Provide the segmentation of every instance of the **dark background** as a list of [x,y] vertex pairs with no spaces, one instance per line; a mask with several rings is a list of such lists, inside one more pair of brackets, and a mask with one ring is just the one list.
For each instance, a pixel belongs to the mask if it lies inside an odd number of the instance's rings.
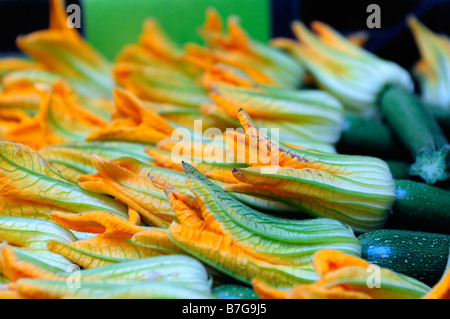
[[[272,0],[273,11],[273,35],[292,36],[288,21],[295,19],[300,19],[307,25],[315,19],[326,23],[345,34],[362,30],[368,32],[370,36],[365,48],[384,58],[395,61],[401,65],[408,68],[417,61],[419,56],[415,42],[409,29],[405,22],[405,17],[410,14],[414,15],[433,31],[450,35],[450,0],[386,0],[382,1],[370,0],[344,0],[340,1],[300,0]],[[381,29],[367,29],[366,20],[371,13],[366,13],[368,4],[376,4],[380,6],[381,12]]]
[[[49,4],[48,0],[0,0],[0,53],[7,54],[17,52],[17,48],[15,44],[16,37],[20,34],[26,34],[30,32],[47,28],[49,20]],[[67,5],[74,3],[79,5],[81,1],[66,0]]]
[[[272,36],[283,36],[292,37],[290,26],[290,21],[297,19],[301,20],[308,25],[312,20],[320,20],[330,25],[345,34],[361,30],[369,31],[370,37],[366,48],[383,58],[392,60],[407,68],[411,67],[418,58],[418,51],[411,34],[405,23],[405,17],[409,14],[413,14],[432,30],[450,35],[450,0],[386,0],[382,1],[368,0],[351,0],[331,1],[309,0],[272,0]],[[18,34],[24,34],[37,30],[47,28],[49,17],[48,0],[0,0],[0,54],[10,54],[16,52],[15,39]],[[366,20],[370,13],[366,13],[367,6],[372,3],[381,6],[381,29],[367,29]],[[67,4],[75,3],[82,6],[84,0],[68,0]]]

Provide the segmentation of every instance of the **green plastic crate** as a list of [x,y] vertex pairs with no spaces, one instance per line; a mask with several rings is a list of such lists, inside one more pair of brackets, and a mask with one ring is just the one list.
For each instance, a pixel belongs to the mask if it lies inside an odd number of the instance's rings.
[[134,0],[130,1],[116,0],[84,0],[82,10],[84,30],[87,40],[108,58],[112,60],[125,44],[136,42],[141,32],[144,20],[149,17],[155,17],[169,36],[181,45],[187,42],[195,42],[200,43],[200,38],[197,33],[199,28],[205,21],[205,12],[208,7],[214,7],[224,19],[228,16],[235,14],[240,17],[242,25],[249,34],[254,38],[261,41],[267,41],[270,36],[270,0]]

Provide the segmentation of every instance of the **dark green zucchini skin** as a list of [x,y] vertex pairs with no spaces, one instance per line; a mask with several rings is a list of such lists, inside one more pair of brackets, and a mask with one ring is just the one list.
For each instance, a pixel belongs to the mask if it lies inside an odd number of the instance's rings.
[[396,195],[397,197],[392,209],[393,213],[389,216],[384,228],[391,228],[413,230],[417,230],[436,233],[450,234],[450,191],[433,186],[420,182],[408,180],[396,180]]
[[380,229],[363,234],[358,237],[360,241],[362,249],[361,257],[371,263],[414,278],[421,281],[427,285],[432,286],[437,283],[444,273],[449,255],[450,239],[450,235],[405,230],[385,229]]
[[401,142],[389,126],[379,121],[370,119],[366,119],[356,115],[352,115],[346,115],[342,131],[341,137],[337,145],[339,153],[347,154],[368,155],[384,158],[395,159],[402,159],[411,160],[407,149],[403,146]]
[[356,115],[347,115],[345,120],[340,143],[357,148],[366,147],[373,149],[380,152],[388,152],[394,149],[395,147],[393,134],[390,127],[374,120],[365,119]]
[[394,179],[411,179],[411,177],[409,174],[409,168],[411,165],[411,163],[403,161],[393,160],[385,160],[391,172]]
[[251,288],[243,285],[231,284],[224,284],[213,288],[213,293],[217,298],[222,299],[259,299],[255,291]]

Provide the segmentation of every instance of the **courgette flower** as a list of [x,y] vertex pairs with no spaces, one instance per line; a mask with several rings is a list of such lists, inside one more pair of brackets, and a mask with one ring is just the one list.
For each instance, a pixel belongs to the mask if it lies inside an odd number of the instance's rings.
[[432,112],[439,118],[443,117],[449,120],[450,116],[450,40],[446,35],[434,33],[415,18],[411,17],[408,22],[415,39],[421,55],[421,58],[414,68],[414,73],[419,83],[421,91],[421,97],[424,102],[428,104]]
[[[211,105],[203,109],[208,113],[221,118],[229,118],[228,122],[235,122],[234,127],[238,126],[237,110],[242,108],[257,122],[259,126],[271,131],[275,128],[278,132],[278,138],[285,143],[300,145],[310,148],[330,152],[335,152],[334,145],[339,139],[344,119],[344,110],[340,102],[332,95],[324,91],[310,89],[296,90],[272,87],[255,83],[251,86],[247,85],[233,84],[244,78],[238,74],[232,78],[230,73],[237,72],[233,69],[228,69],[224,66],[216,66],[209,77],[207,84],[210,96],[219,109],[212,111]],[[220,78],[219,71],[224,73]]]
[[52,0],[50,3],[50,25],[49,29],[33,32],[27,35],[17,37],[17,45],[19,49],[35,60],[47,70],[54,72],[63,76],[76,87],[77,91],[82,95],[90,97],[110,97],[114,83],[110,70],[110,63],[78,33],[77,29],[70,27],[67,23],[68,19],[63,2],[60,0]]
[[155,19],[149,19],[144,22],[143,31],[137,42],[126,46],[119,54],[113,65],[113,75],[116,83],[135,94],[140,98],[147,101],[171,104],[179,106],[195,108],[204,103],[209,102],[206,92],[197,82],[202,70],[191,63],[187,63],[183,57],[185,53],[164,31]]
[[87,141],[119,141],[154,145],[161,140],[169,137],[174,128],[171,124],[152,109],[146,107],[139,98],[127,90],[116,88],[113,92],[115,109],[112,115],[113,120],[105,125],[97,128],[90,131],[86,138]]
[[102,210],[116,215],[122,218],[127,218],[127,211],[125,206],[109,197],[84,190],[75,183],[71,182],[60,173],[52,164],[47,161],[37,152],[21,144],[2,141],[0,147],[0,216],[33,217],[40,219],[49,219],[49,214],[53,211],[61,211],[67,213],[81,213],[94,210]]
[[293,88],[300,86],[304,75],[304,70],[300,64],[283,51],[276,48],[269,44],[264,43],[251,38],[241,26],[239,20],[234,16],[230,16],[227,20],[227,30],[224,30],[222,21],[219,15],[213,8],[207,10],[207,19],[200,31],[200,34],[206,43],[206,47],[189,43],[185,47],[186,53],[185,60],[206,70],[212,65],[219,63],[224,63],[241,69],[247,73],[256,82],[270,85]]
[[224,181],[226,184],[222,187],[227,191],[259,196],[277,200],[297,208],[301,212],[318,217],[334,218],[351,227],[358,232],[362,232],[383,227],[395,199],[395,184],[388,166],[384,161],[374,157],[333,154],[302,148],[294,148],[282,143],[275,142],[262,133],[244,110],[239,110],[238,115],[245,133],[229,132],[225,133],[225,139],[230,148],[247,163],[252,166],[245,168],[236,168],[227,174],[220,172],[210,171],[206,173],[208,177]]
[[107,141],[92,141],[88,142],[72,142],[48,146],[38,151],[41,155],[61,172],[61,174],[76,184],[80,176],[86,174],[92,174],[97,172],[97,171],[91,159],[94,154],[103,158],[110,160],[123,157],[128,157],[136,159],[143,162],[152,162],[152,158],[145,153],[145,149],[150,146],[144,144],[123,142]]
[[397,85],[409,91],[413,90],[413,82],[408,72],[396,63],[384,60],[356,45],[322,22],[313,22],[311,28],[318,34],[313,34],[305,25],[297,21],[291,26],[298,41],[282,38],[274,39],[273,44],[278,47],[286,49],[303,64],[313,77],[318,86],[336,96],[348,111],[367,117],[372,117],[378,114],[377,106],[380,94],[387,85]]
[[98,211],[92,211],[81,214],[71,214],[55,212],[51,214],[52,220],[64,227],[74,231],[93,233],[94,235],[84,239],[76,240],[69,242],[65,242],[55,239],[47,241],[48,250],[61,255],[84,268],[94,268],[115,263],[119,263],[131,259],[136,259],[175,253],[183,254],[168,238],[165,230],[161,229],[144,227],[106,212]]
[[180,255],[169,255],[141,258],[137,260],[126,260],[121,262],[89,269],[82,269],[77,272],[77,282],[73,276],[73,272],[66,269],[77,270],[78,264],[71,264],[62,270],[53,269],[39,260],[32,257],[3,242],[0,253],[0,270],[5,273],[10,281],[0,289],[0,298],[31,299],[57,299],[66,298],[94,299],[112,298],[125,299],[129,298],[138,299],[178,298],[187,299],[198,298],[205,299],[214,298],[211,289],[212,283],[204,266],[192,257]]
[[69,141],[84,141],[87,136],[92,132],[107,125],[108,120],[94,111],[98,102],[86,99],[82,99],[72,87],[62,80],[54,83],[49,91],[43,91],[41,97],[38,114],[2,133],[2,137],[10,141],[26,145],[36,150],[39,150],[47,146],[61,143]]
[[318,277],[312,269],[312,254],[324,247],[331,247],[357,257],[360,253],[360,246],[351,229],[335,220],[324,218],[301,220],[284,219],[262,213],[243,204],[225,192],[193,167],[185,163],[183,167],[186,176],[186,185],[194,196],[178,189],[158,178],[152,177],[153,183],[164,190],[179,221],[171,224],[168,230],[168,237],[176,246],[223,273],[243,282],[249,284],[253,278],[263,278],[278,287],[291,287],[297,283],[314,282]]
[[428,286],[413,278],[373,265],[358,257],[354,256],[350,256],[340,252],[331,250],[321,250],[314,255],[314,268],[320,275],[320,279],[311,284],[296,285],[292,290],[285,290],[275,289],[262,280],[258,279],[253,279],[253,286],[259,297],[263,299],[418,299],[427,297],[431,290]]

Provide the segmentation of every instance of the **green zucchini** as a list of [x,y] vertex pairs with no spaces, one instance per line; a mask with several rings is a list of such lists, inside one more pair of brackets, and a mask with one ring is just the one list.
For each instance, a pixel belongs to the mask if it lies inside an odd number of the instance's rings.
[[384,228],[391,228],[426,231],[426,232],[450,234],[450,191],[423,183],[409,180],[396,180],[396,199],[392,208],[392,214],[389,216]]
[[410,175],[419,176],[428,184],[433,184],[439,181],[446,181],[449,175],[448,168],[447,156],[450,145],[437,120],[427,107],[414,94],[396,86],[389,86],[382,92],[379,100],[382,113],[386,121],[397,135],[410,152],[415,162],[411,167],[409,171]]
[[386,164],[388,165],[394,179],[408,179],[412,176],[409,175],[409,168],[411,165],[411,163],[403,161],[395,160],[385,160]]
[[405,230],[385,229],[381,229],[364,233],[357,238],[360,240],[362,250],[361,257],[371,263],[411,277],[431,286],[437,283],[444,273],[449,255],[450,239],[450,235]]
[[403,152],[396,146],[401,145],[389,126],[379,121],[364,118],[360,116],[350,114],[346,116],[344,121],[340,139],[337,145],[337,147],[340,153],[363,155],[370,155],[382,157],[388,156],[391,158],[394,156],[399,157]]
[[213,288],[212,292],[217,298],[222,299],[259,299],[255,291],[250,287],[242,285],[234,284],[224,284]]

